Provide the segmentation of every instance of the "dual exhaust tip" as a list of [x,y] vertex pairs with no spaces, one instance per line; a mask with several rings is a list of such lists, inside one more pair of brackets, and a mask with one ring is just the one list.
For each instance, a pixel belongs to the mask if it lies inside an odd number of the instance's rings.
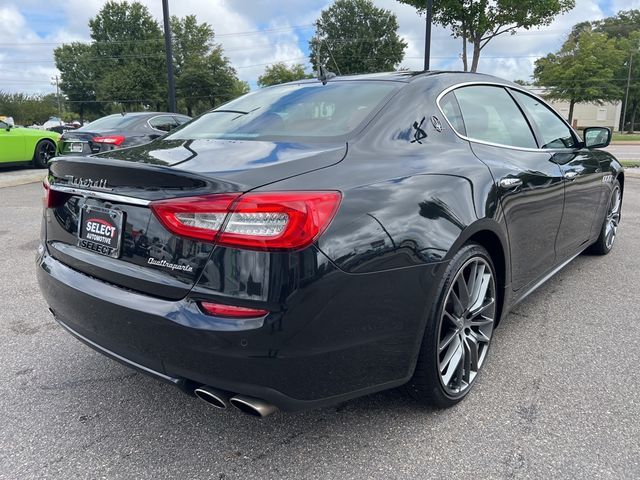
[[249,415],[257,417],[265,417],[273,413],[278,409],[274,405],[260,399],[243,395],[236,395],[231,397],[229,393],[207,386],[202,386],[194,389],[194,394],[199,398],[215,408],[222,409],[226,409],[229,404],[235,407],[242,412]]

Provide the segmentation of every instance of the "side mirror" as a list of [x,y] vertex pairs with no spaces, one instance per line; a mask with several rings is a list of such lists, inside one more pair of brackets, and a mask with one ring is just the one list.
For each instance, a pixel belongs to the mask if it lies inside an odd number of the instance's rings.
[[604,127],[589,127],[584,129],[584,146],[589,149],[598,148],[603,148],[609,145],[611,141],[612,135],[611,129]]

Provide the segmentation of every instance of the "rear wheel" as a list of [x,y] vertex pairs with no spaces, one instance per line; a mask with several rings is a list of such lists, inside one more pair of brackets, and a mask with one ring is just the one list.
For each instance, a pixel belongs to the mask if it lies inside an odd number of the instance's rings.
[[598,238],[594,244],[589,247],[588,252],[600,255],[607,255],[612,249],[616,238],[621,212],[622,195],[619,182],[615,179],[607,208],[607,212]]
[[453,258],[444,276],[437,301],[432,310],[426,328],[414,376],[405,388],[410,395],[420,401],[441,408],[453,406],[465,397],[475,382],[479,372],[486,360],[496,318],[497,306],[496,278],[494,266],[487,250],[477,244],[467,244]]
[[33,164],[35,168],[45,168],[49,160],[55,156],[56,148],[55,144],[50,140],[45,139],[38,142],[34,151]]

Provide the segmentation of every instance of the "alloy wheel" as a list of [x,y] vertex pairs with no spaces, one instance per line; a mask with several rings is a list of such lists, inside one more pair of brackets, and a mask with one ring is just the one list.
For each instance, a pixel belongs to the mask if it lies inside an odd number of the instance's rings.
[[496,294],[494,273],[487,260],[479,255],[468,260],[457,273],[448,291],[441,318],[438,337],[437,359],[440,381],[446,393],[454,397],[459,397],[470,387],[486,358],[493,330],[496,311]]
[[605,230],[605,242],[607,249],[611,249],[615,240],[620,219],[621,197],[620,188],[616,185],[612,192],[607,215]]
[[51,143],[45,140],[40,146],[38,154],[41,164],[44,165],[55,155],[55,146]]

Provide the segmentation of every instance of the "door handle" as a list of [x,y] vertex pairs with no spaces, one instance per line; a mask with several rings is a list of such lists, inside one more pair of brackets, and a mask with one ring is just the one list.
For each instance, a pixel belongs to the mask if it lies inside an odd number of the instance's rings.
[[578,175],[579,174],[575,171],[567,171],[563,175],[566,180],[574,180]]
[[498,183],[501,188],[506,189],[514,189],[521,186],[523,183],[521,179],[517,178],[510,177],[506,177],[501,179]]

